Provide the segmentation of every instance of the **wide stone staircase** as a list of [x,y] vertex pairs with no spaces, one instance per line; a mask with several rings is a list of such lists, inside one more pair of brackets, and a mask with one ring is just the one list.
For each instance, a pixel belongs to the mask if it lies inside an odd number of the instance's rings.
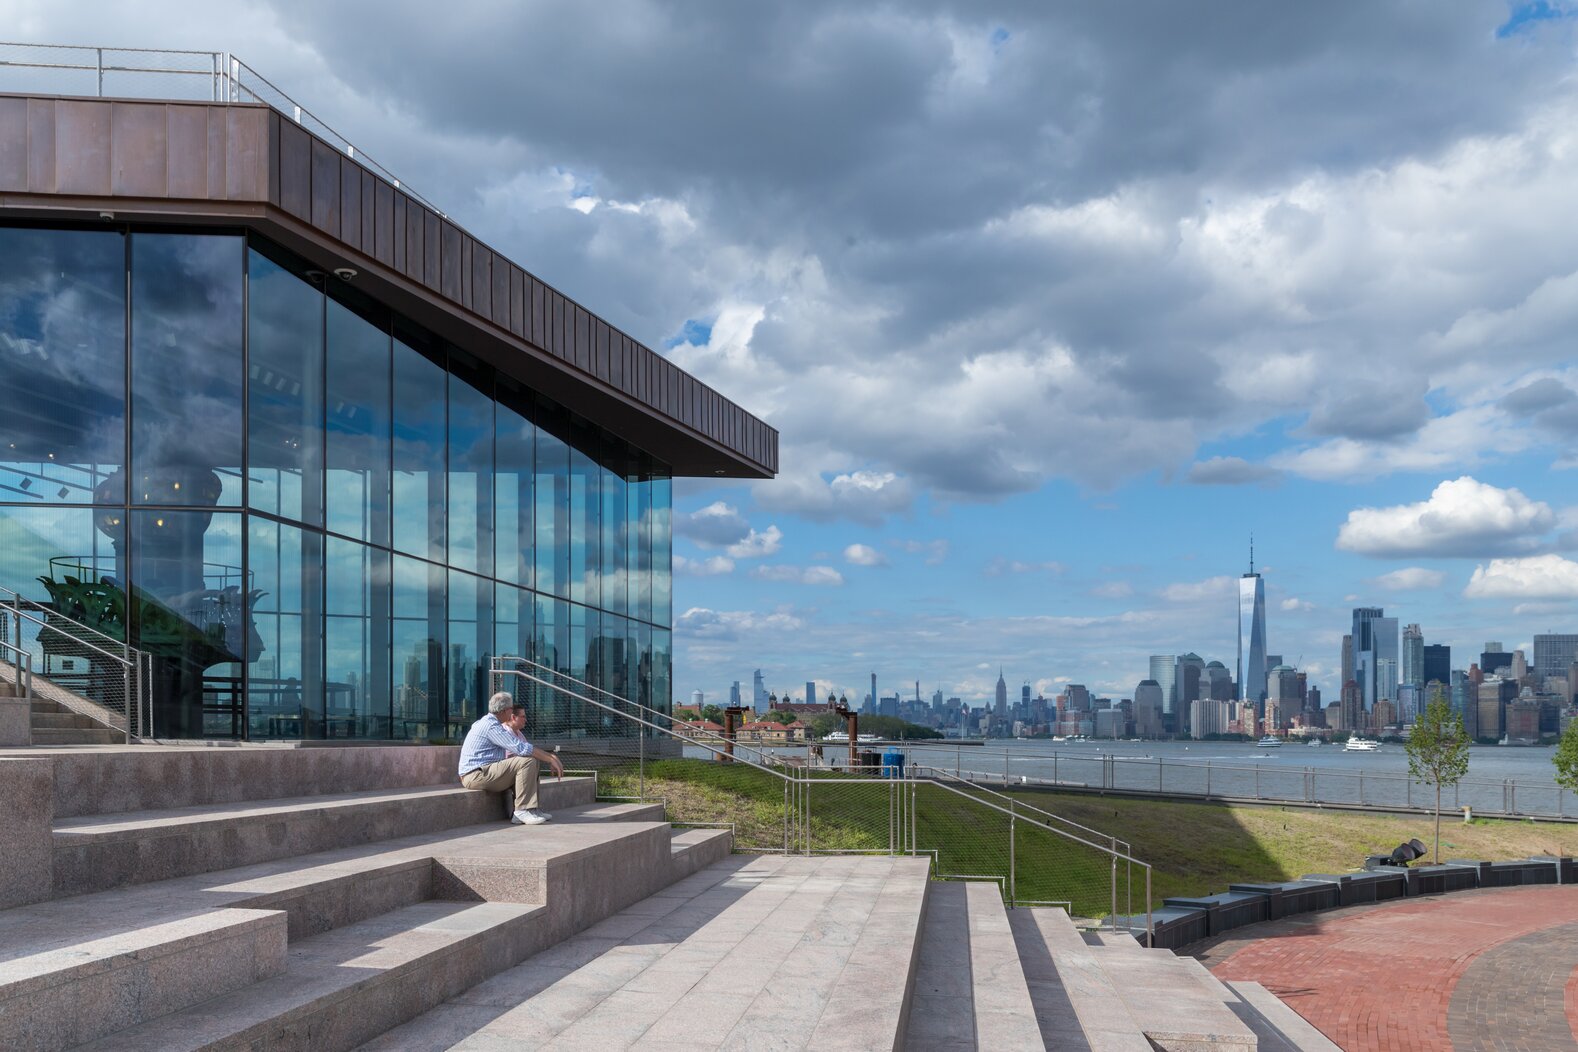
[[1255,984],[1221,985],[1194,960],[1143,948],[1128,935],[1082,933],[1060,909],[1005,909],[997,883],[932,881],[928,857],[879,855],[803,856],[732,854],[728,829],[671,827],[660,804],[596,799],[594,779],[544,780],[542,803],[554,821],[534,828],[508,825],[500,798],[455,788],[453,747],[277,748],[121,748],[0,751],[0,797],[14,803],[12,821],[0,829],[0,940],[0,1048],[7,1049],[616,1049],[1327,1049],[1335,1047]]

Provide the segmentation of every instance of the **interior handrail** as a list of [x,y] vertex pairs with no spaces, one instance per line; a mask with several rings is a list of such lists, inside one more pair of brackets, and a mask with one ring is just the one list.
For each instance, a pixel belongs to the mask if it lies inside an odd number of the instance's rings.
[[[0,611],[9,611],[20,618],[52,631],[61,632],[59,627],[34,615],[17,604],[26,602],[31,608],[44,611],[52,618],[58,618],[73,626],[124,649],[128,654],[139,655],[140,651],[135,648],[114,639],[106,634],[74,620],[36,601],[21,596],[1,585],[0,590],[12,596],[12,602],[9,606],[0,600]],[[77,643],[129,669],[136,667],[136,659],[112,653],[79,638],[73,637]]]

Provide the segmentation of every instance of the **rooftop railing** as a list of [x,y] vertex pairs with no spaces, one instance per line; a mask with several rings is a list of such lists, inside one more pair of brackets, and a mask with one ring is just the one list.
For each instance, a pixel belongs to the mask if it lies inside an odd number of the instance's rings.
[[334,129],[240,59],[227,52],[97,47],[0,41],[0,92],[115,98],[266,104],[332,145],[387,182],[441,215],[442,211]]

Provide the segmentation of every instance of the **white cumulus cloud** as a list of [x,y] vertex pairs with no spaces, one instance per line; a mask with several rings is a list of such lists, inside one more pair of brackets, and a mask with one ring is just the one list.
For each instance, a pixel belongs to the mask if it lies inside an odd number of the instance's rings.
[[1281,602],[1281,609],[1286,612],[1293,612],[1308,611],[1314,609],[1314,604],[1306,600],[1294,597],[1290,597]]
[[781,548],[782,533],[775,524],[760,532],[751,529],[745,537],[727,548],[728,554],[736,559],[759,558],[776,554]]
[[1228,576],[1216,576],[1201,581],[1170,584],[1161,590],[1162,597],[1172,602],[1198,602],[1206,600],[1224,598],[1233,595],[1235,579]]
[[718,555],[700,559],[692,559],[676,553],[673,557],[673,571],[676,575],[697,577],[718,576],[730,573],[735,569],[735,562],[726,556]]
[[1551,599],[1578,599],[1578,563],[1554,554],[1545,554],[1531,557],[1494,559],[1476,567],[1463,595],[1474,598]]
[[1441,482],[1426,501],[1383,508],[1359,508],[1351,511],[1337,534],[1337,548],[1373,557],[1435,557],[1507,555],[1527,552],[1538,546],[1542,536],[1556,524],[1556,515],[1546,503],[1531,500],[1517,488],[1502,489],[1467,476]]
[[871,546],[859,543],[852,543],[845,548],[843,554],[846,561],[852,565],[867,566],[876,566],[885,565],[887,561],[884,555]]
[[1385,573],[1371,580],[1374,585],[1384,590],[1396,592],[1428,589],[1438,587],[1443,583],[1445,576],[1443,572],[1419,567],[1408,567]]

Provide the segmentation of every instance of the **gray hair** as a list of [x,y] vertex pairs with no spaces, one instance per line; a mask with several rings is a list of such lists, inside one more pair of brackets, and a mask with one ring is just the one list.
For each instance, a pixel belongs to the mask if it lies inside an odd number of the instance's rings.
[[520,707],[510,693],[501,691],[491,696],[488,705],[488,712],[496,715]]

